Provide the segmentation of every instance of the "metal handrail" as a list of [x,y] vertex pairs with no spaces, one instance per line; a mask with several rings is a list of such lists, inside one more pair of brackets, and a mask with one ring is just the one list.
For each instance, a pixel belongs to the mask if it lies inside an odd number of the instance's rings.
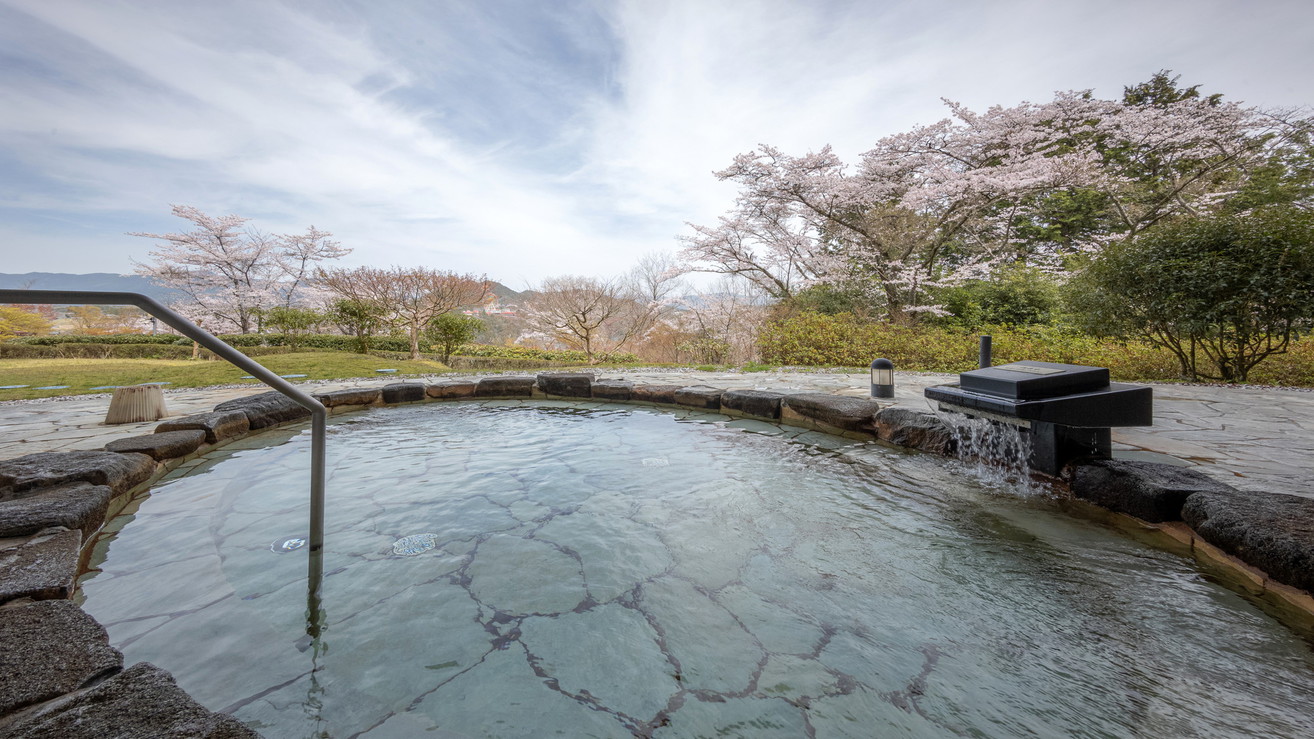
[[321,588],[323,576],[323,541],[326,427],[327,409],[319,402],[274,373],[179,314],[146,295],[132,292],[0,289],[0,303],[98,305],[133,305],[162,321],[182,334],[257,378],[310,411],[312,415],[311,466],[311,496],[310,505],[307,633],[314,637],[319,637],[321,617]]

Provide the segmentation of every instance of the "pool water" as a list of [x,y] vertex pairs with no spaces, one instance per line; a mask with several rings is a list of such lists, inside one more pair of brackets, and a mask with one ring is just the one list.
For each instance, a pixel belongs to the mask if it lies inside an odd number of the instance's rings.
[[297,429],[254,437],[195,461],[114,522],[95,550],[94,573],[81,583],[86,609],[101,621],[130,664],[144,659],[167,669],[206,707],[231,712],[269,737],[497,737],[1248,736],[1314,736],[1314,660],[1309,643],[1181,558],[1062,512],[1053,498],[1012,496],[977,484],[954,462],[784,427],[708,414],[592,404],[498,401],[381,409],[336,420],[330,427],[323,635],[317,643],[305,636],[306,550],[287,543],[306,534],[309,435]]

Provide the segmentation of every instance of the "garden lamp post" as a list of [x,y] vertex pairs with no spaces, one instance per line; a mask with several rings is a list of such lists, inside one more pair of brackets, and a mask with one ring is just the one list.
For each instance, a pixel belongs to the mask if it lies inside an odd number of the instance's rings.
[[894,398],[894,365],[890,360],[883,358],[877,358],[871,362],[870,367],[871,381],[870,398]]

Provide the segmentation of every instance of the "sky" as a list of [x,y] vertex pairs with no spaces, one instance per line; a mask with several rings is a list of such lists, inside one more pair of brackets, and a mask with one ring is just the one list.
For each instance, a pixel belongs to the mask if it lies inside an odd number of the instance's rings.
[[688,223],[711,224],[732,206],[736,189],[713,176],[737,155],[765,142],[797,155],[829,145],[850,162],[884,136],[947,117],[944,98],[975,108],[1047,100],[1058,90],[1087,89],[1111,98],[1163,68],[1181,75],[1181,84],[1264,108],[1314,105],[1314,4],[1308,0],[887,0],[731,0],[614,2],[602,0],[0,0],[0,272],[128,272],[151,259],[152,241],[128,233],[188,230],[190,224],[169,214],[171,204],[192,205],[212,215],[238,214],[263,232],[294,233],[313,225],[353,250],[340,265],[413,266],[482,274],[520,290],[556,275],[615,276],[649,253],[675,251]]

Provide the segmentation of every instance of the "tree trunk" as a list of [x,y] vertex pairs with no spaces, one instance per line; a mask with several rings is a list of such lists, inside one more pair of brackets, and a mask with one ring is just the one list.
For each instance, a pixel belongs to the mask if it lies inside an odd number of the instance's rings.
[[413,361],[420,359],[419,345],[418,341],[419,331],[419,322],[416,320],[412,320],[409,327],[410,347],[410,359]]

